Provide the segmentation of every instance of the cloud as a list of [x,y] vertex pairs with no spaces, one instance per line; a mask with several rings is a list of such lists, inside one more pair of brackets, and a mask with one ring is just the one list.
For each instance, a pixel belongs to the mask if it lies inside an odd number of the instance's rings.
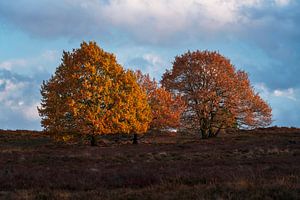
[[[252,71],[256,82],[265,82],[270,87],[277,88],[282,87],[286,88],[299,86],[298,76],[300,63],[298,53],[300,49],[300,30],[299,26],[300,16],[300,3],[295,0],[186,0],[105,0],[51,0],[43,0],[39,1],[29,0],[19,0],[18,4],[10,1],[0,1],[0,16],[1,22],[21,30],[32,36],[48,39],[62,38],[73,39],[92,38],[112,44],[117,43],[133,46],[138,45],[164,47],[167,52],[172,48],[180,48],[185,49],[193,47],[200,48],[208,48],[207,43],[214,43],[215,50],[220,50],[224,47],[237,42],[250,46],[255,51],[263,51],[264,60],[273,60],[265,65],[253,60],[253,64],[249,65],[243,61],[241,65]],[[235,51],[246,61],[248,55],[236,47],[228,51]],[[12,64],[4,63],[7,70]],[[127,63],[132,58],[128,56]],[[271,73],[269,77],[264,76]]]
[[24,107],[21,108],[21,112],[22,114],[25,118],[26,119],[30,121],[36,122],[37,120],[39,123],[40,119],[39,115],[37,111],[37,107],[40,106],[40,102],[36,102],[29,105],[25,105],[27,106],[19,105]]
[[[38,37],[43,41],[50,42],[59,38],[81,42],[83,38],[92,38],[115,48],[124,65],[131,68],[138,68],[158,79],[165,69],[171,66],[169,62],[176,54],[180,54],[189,49],[207,49],[218,50],[230,59],[239,67],[250,73],[251,81],[257,85],[263,82],[265,88],[262,93],[271,102],[276,118],[291,124],[297,124],[296,120],[299,104],[299,90],[300,86],[299,75],[300,30],[299,26],[300,16],[300,2],[295,0],[154,0],[150,1],[146,0],[46,0],[18,0],[17,3],[13,1],[0,1],[0,19],[1,27],[12,30],[19,30],[34,38]],[[29,86],[31,81],[47,79],[58,64],[58,52],[54,49],[42,53],[31,58],[17,58],[0,61],[0,73],[8,75],[8,71],[13,74],[8,84],[15,84],[15,87],[21,87],[23,83],[22,90],[31,87],[30,92],[16,95],[35,95],[35,100],[25,101],[16,97],[25,109],[32,110],[38,99],[37,91],[32,93],[34,86]],[[7,87],[0,83],[0,89]],[[284,115],[288,118],[292,122],[287,122]],[[12,105],[19,105],[17,100]],[[289,107],[283,107],[288,103]],[[19,115],[25,118],[24,114]],[[20,108],[20,113],[24,112]]]
[[[14,26],[27,32],[35,36],[49,38],[62,37],[67,34],[70,37],[75,37],[98,32],[102,29],[100,25],[97,21],[101,21],[95,9],[99,7],[96,3],[96,1],[88,1],[85,3],[81,1],[72,1],[68,0],[58,1],[43,0],[39,1],[29,0],[19,0],[18,3],[14,2],[2,1],[0,4],[0,16],[10,23],[14,24]],[[94,4],[92,6],[85,7],[86,5]]]
[[292,100],[296,101],[297,99],[295,97],[295,93],[293,88],[287,88],[289,89],[282,90],[276,89],[278,90],[274,90],[273,94],[275,95],[273,96],[280,97],[285,97]]
[[41,79],[46,78],[44,73],[40,74],[36,73],[35,76],[31,77],[18,74],[4,69],[0,69],[0,113],[1,111],[0,120],[0,127],[7,129],[26,128],[40,130],[40,120],[38,115],[37,108],[36,108],[40,101],[40,96],[39,92],[41,81]]
[[256,83],[255,82],[254,87],[265,99],[275,99],[275,98],[288,100],[292,101],[296,101],[300,102],[300,88],[296,88],[280,89],[276,89],[274,90],[268,87],[267,86],[265,83]]
[[160,80],[160,76],[165,70],[167,65],[164,59],[158,55],[151,53],[145,53],[145,54],[135,57],[128,59],[128,60],[125,64],[126,67],[128,68],[132,68],[141,70],[144,73],[148,73],[149,75],[157,80]]
[[299,115],[300,111],[300,88],[278,89],[273,90],[269,88],[263,83],[257,83],[256,85],[255,83],[255,88],[260,94],[270,105],[272,109],[274,124],[281,126],[293,126],[300,127]]
[[39,130],[41,129],[40,122],[40,118],[37,111],[37,107],[40,103],[41,97],[39,90],[43,80],[48,80],[58,64],[59,60],[58,50],[49,49],[41,52],[37,55],[33,55],[32,57],[16,58],[0,61],[0,128],[9,129],[34,129]]
[[0,114],[1,112],[0,121],[0,128],[13,129],[18,128],[22,129],[24,128],[40,130],[40,118],[37,111],[37,107],[40,103],[41,96],[39,92],[42,81],[49,79],[50,75],[57,65],[59,59],[57,51],[53,50],[46,50],[36,56],[27,58],[18,58],[2,61],[0,61]]
[[12,70],[12,67],[16,67],[20,68],[21,66],[21,68],[27,65],[28,64],[26,60],[24,59],[16,59],[14,60],[9,60],[1,62],[0,63],[0,69]]
[[25,58],[17,58],[1,61],[0,59],[0,70],[5,70],[1,73],[5,73],[5,71],[7,71],[18,74],[21,74],[33,77],[36,73],[37,74],[41,75],[43,73],[43,78],[48,75],[49,77],[50,73],[52,73],[56,66],[58,66],[59,58],[60,58],[58,52],[55,50],[46,50],[39,55],[33,56],[35,57]]
[[275,1],[276,6],[269,6],[265,5],[255,9],[244,9],[244,12],[248,19],[248,22],[242,27],[240,27],[235,36],[251,45],[253,51],[259,51],[263,53],[264,60],[268,60],[269,62],[264,64],[260,63],[254,57],[252,67],[255,67],[254,74],[257,80],[266,82],[267,85],[273,89],[280,88],[300,87],[300,83],[298,78],[300,62],[299,58],[300,44],[299,40],[300,36],[299,19],[300,21],[300,6],[299,2],[293,1]]
[[78,0],[66,0],[58,1],[42,0],[37,2],[32,0],[19,0],[18,4],[7,1],[0,2],[0,15],[10,23],[21,29],[26,31],[33,35],[49,38],[56,37],[82,37],[86,35],[90,35],[94,36],[98,35],[103,36],[107,34],[113,35],[115,31],[125,32],[144,42],[165,42],[168,38],[172,38],[184,33],[191,35],[198,35],[198,32],[206,32],[215,33],[216,31],[231,30],[234,26],[247,21],[248,16],[243,12],[245,8],[250,9],[255,9],[268,6],[273,4],[277,7],[288,6],[292,2],[287,0],[246,0],[242,1],[236,0],[164,0],[154,0],[150,1],[146,0],[88,0],[84,1]]
[[286,6],[290,4],[291,2],[291,0],[275,0],[275,4],[281,6]]
[[59,55],[57,51],[55,50],[46,50],[46,51],[42,53],[41,58],[42,59],[45,61],[57,61],[59,57]]

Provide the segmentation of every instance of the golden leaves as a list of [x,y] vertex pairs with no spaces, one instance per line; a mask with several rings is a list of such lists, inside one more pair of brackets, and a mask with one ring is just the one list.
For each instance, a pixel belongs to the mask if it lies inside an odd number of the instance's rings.
[[47,81],[42,83],[41,90],[42,100],[41,105],[38,109],[39,113],[42,118],[42,125],[46,131],[69,133],[94,134],[133,133],[145,133],[149,126],[154,129],[159,129],[180,126],[182,118],[185,125],[211,135],[217,134],[221,128],[237,126],[249,128],[269,125],[271,121],[271,108],[254,91],[250,84],[247,73],[243,71],[236,71],[230,61],[216,52],[203,51],[189,52],[175,58],[172,70],[167,71],[163,76],[161,88],[149,75],[144,75],[139,71],[134,73],[129,70],[124,70],[122,66],[118,64],[114,55],[99,48],[95,42],[83,42],[79,49],[75,49],[71,52],[63,52],[62,63],[58,66],[54,75]]
[[42,125],[47,131],[60,132],[78,132],[82,134],[99,134],[128,133],[135,132],[142,133],[147,131],[151,117],[151,112],[147,100],[146,94],[141,89],[137,83],[135,77],[132,72],[124,70],[117,62],[114,55],[106,52],[97,46],[95,42],[91,42],[87,43],[83,42],[80,48],[72,51],[63,53],[62,63],[57,69],[54,76],[47,82],[42,85],[41,91],[43,103],[39,109],[40,116],[42,117]]

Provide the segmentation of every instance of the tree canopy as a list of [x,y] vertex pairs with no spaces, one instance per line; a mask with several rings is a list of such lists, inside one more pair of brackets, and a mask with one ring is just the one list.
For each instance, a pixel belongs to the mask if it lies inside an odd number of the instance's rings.
[[246,72],[240,70],[236,70],[229,60],[216,52],[204,51],[198,51],[192,52],[188,52],[180,56],[175,57],[172,69],[165,72],[161,82],[166,89],[174,94],[182,96],[186,103],[187,107],[183,114],[184,123],[186,127],[200,131],[203,138],[211,137],[217,135],[221,129],[231,127],[252,128],[268,126],[271,122],[271,109],[267,103],[255,92],[251,85]]
[[146,132],[152,119],[150,107],[148,104],[146,94],[137,83],[135,74],[129,70],[124,70],[122,66],[118,64],[114,55],[106,52],[102,49],[94,42],[83,42],[79,49],[75,49],[71,52],[63,52],[62,62],[57,68],[55,73],[48,81],[44,81],[41,87],[42,102],[38,110],[42,119],[41,123],[45,130],[56,133],[66,133],[70,134],[74,133],[90,135],[122,133],[142,133]]
[[150,105],[152,113],[152,120],[150,124],[150,128],[154,130],[159,130],[173,128],[178,128],[180,125],[181,115],[185,108],[185,104],[179,95],[174,95],[158,85],[158,84],[155,80],[150,78],[149,74],[144,74],[140,71],[136,71],[137,80],[142,89],[144,89],[147,95],[149,105]]

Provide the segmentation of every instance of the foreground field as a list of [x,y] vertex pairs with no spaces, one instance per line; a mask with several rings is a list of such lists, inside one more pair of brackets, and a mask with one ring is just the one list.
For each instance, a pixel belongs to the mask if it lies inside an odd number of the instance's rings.
[[200,140],[198,136],[186,135],[157,135],[150,134],[142,138],[139,145],[133,145],[128,142],[103,139],[97,147],[91,147],[86,144],[65,144],[56,142],[39,132],[19,131],[0,131],[0,199],[161,199],[291,199],[300,199],[300,129],[270,128],[251,131],[224,134],[217,138],[206,140]]

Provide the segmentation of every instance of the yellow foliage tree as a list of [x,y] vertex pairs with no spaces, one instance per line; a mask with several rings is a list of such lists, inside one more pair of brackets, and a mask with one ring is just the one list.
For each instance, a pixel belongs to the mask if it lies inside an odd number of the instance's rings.
[[94,135],[121,133],[128,134],[132,133],[139,134],[146,132],[151,121],[151,111],[147,101],[147,97],[145,92],[140,87],[133,72],[128,70],[124,70],[120,64],[118,64],[114,55],[106,52],[97,46],[96,42],[83,42],[80,48],[76,49],[71,52],[64,52],[61,65],[57,68],[55,73],[50,79],[42,84],[41,88],[42,102],[38,110],[42,119],[41,123],[45,130],[60,135],[71,134],[90,135],[94,142]]

